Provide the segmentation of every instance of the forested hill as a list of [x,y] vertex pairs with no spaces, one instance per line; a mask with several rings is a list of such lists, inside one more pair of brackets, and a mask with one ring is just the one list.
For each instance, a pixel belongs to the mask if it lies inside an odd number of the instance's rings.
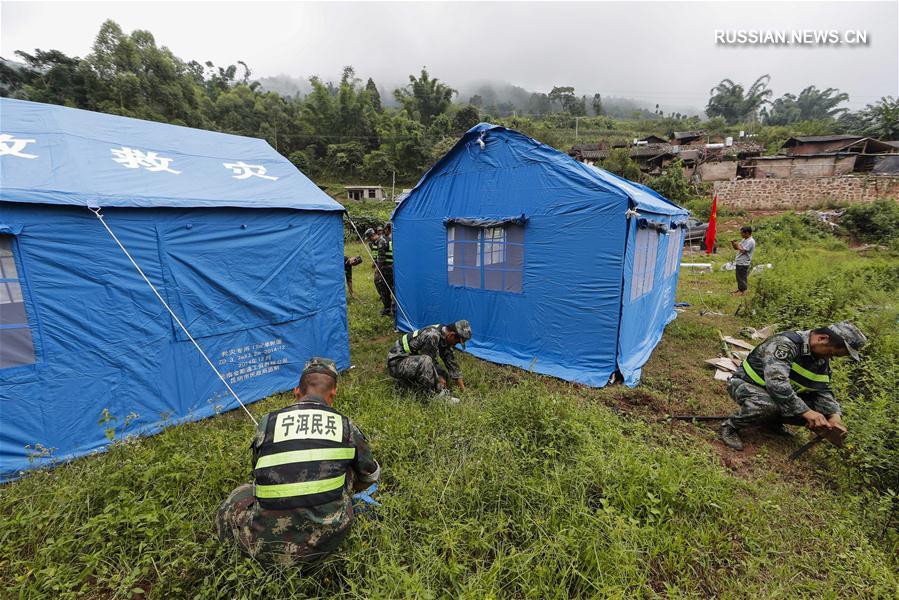
[[820,90],[813,86],[771,101],[770,78],[765,74],[747,87],[726,78],[710,91],[706,120],[655,104],[576,91],[572,86],[555,85],[547,92],[533,92],[507,83],[481,82],[457,90],[425,71],[408,76],[408,84],[391,90],[345,67],[336,84],[314,76],[304,80],[285,76],[254,78],[251,68],[241,61],[226,67],[177,57],[147,31],[137,30],[127,34],[113,20],[103,23],[88,56],[80,59],[55,50],[16,51],[16,61],[0,60],[0,95],[263,138],[312,178],[388,182],[395,173],[397,182],[413,182],[469,128],[481,120],[501,123],[561,149],[576,141],[587,142],[603,139],[627,140],[652,133],[659,135],[702,128],[710,134],[733,135],[744,128],[754,131],[762,143],[773,148],[793,134],[863,133],[889,139],[899,138],[899,103],[891,97],[854,114],[840,107],[849,95],[831,88]]

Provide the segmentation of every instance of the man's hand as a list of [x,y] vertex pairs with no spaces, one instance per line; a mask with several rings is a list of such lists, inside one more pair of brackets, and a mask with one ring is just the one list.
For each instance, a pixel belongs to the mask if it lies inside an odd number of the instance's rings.
[[810,430],[825,429],[830,430],[832,427],[831,423],[819,412],[812,410],[808,410],[800,415],[806,420],[806,425]]
[[456,385],[459,387],[460,391],[465,391],[465,387],[464,382],[462,378],[459,378],[455,380]]
[[836,430],[841,438],[845,437],[848,433],[848,429],[846,427],[842,422],[840,414],[836,413],[827,418],[832,430]]
[[443,389],[447,388],[447,384],[446,379],[442,378],[444,377],[439,377],[438,380],[440,388]]

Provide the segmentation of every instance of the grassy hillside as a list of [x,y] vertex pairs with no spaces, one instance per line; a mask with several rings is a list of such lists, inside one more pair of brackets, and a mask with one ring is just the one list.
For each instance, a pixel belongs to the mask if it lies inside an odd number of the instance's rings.
[[[431,404],[394,388],[382,364],[394,336],[390,323],[380,316],[367,262],[356,269],[355,286],[361,300],[349,304],[353,368],[341,378],[337,405],[365,431],[383,468],[381,520],[359,520],[341,550],[316,571],[266,570],[216,542],[211,531],[215,508],[233,487],[249,479],[250,420],[240,411],[173,428],[153,438],[120,441],[107,453],[36,473],[0,488],[0,584],[6,597],[228,598],[571,598],[576,597],[893,598],[899,590],[895,521],[891,525],[890,463],[897,456],[888,439],[875,449],[874,419],[896,419],[896,412],[864,413],[877,393],[857,396],[858,407],[846,417],[851,432],[864,432],[878,464],[867,466],[819,447],[797,464],[785,458],[801,442],[750,434],[748,451],[736,454],[716,442],[713,428],[664,420],[665,413],[687,411],[711,414],[731,411],[732,405],[701,361],[719,352],[718,331],[735,335],[744,324],[762,324],[784,306],[780,280],[803,268],[803,285],[814,293],[814,260],[841,261],[844,284],[857,272],[891,268],[896,256],[859,255],[837,240],[813,237],[795,242],[808,256],[786,269],[790,250],[778,243],[779,220],[759,235],[758,262],[777,262],[775,269],[749,282],[760,294],[748,297],[739,317],[732,316],[742,302],[730,296],[733,272],[682,273],[679,299],[693,305],[669,326],[637,389],[615,387],[597,390],[462,356],[468,389],[458,407]],[[871,275],[805,312],[817,318],[857,311],[868,330],[895,316],[896,280]],[[250,406],[257,416],[287,404],[290,396],[278,395]],[[855,371],[840,366],[837,383],[848,396]],[[867,486],[857,477],[864,471],[877,474]],[[732,232],[740,222],[724,220],[724,230]],[[867,383],[875,392],[891,381]],[[719,266],[728,257],[724,253],[711,259]],[[347,253],[365,254],[358,242]]]

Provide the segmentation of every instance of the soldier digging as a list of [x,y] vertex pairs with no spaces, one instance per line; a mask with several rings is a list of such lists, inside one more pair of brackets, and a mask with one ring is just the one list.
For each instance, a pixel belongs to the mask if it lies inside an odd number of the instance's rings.
[[[471,339],[472,334],[470,325],[465,319],[444,325],[433,325],[402,335],[388,352],[387,361],[388,372],[398,382],[438,396],[445,397],[449,402],[454,404],[459,402],[458,398],[450,397],[448,390],[448,381],[453,380],[462,392],[465,388],[461,371],[454,355],[453,347],[457,344],[461,344],[464,350],[465,343]],[[445,370],[438,362],[438,355],[444,364]]]
[[863,333],[854,325],[848,322],[839,322],[823,328],[803,331],[788,331],[771,336],[756,347],[743,362],[741,367],[727,383],[728,393],[739,406],[739,410],[722,423],[719,435],[724,444],[735,450],[742,450],[743,445],[739,432],[749,426],[761,425],[778,435],[789,435],[783,424],[804,425],[815,431],[836,431],[841,438],[847,432],[841,418],[841,408],[831,389],[830,358],[848,356],[859,361],[859,351],[867,341]]

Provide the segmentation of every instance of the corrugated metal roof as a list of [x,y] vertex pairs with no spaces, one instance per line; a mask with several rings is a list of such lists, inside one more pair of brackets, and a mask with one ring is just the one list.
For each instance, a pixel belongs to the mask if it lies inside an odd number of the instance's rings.
[[792,142],[806,143],[827,142],[847,140],[860,140],[865,139],[865,136],[851,135],[825,135],[821,136],[798,136],[789,138],[784,144],[785,148]]
[[700,130],[696,131],[673,132],[673,137],[678,140],[686,138],[695,138],[700,137],[706,135],[705,131]]

